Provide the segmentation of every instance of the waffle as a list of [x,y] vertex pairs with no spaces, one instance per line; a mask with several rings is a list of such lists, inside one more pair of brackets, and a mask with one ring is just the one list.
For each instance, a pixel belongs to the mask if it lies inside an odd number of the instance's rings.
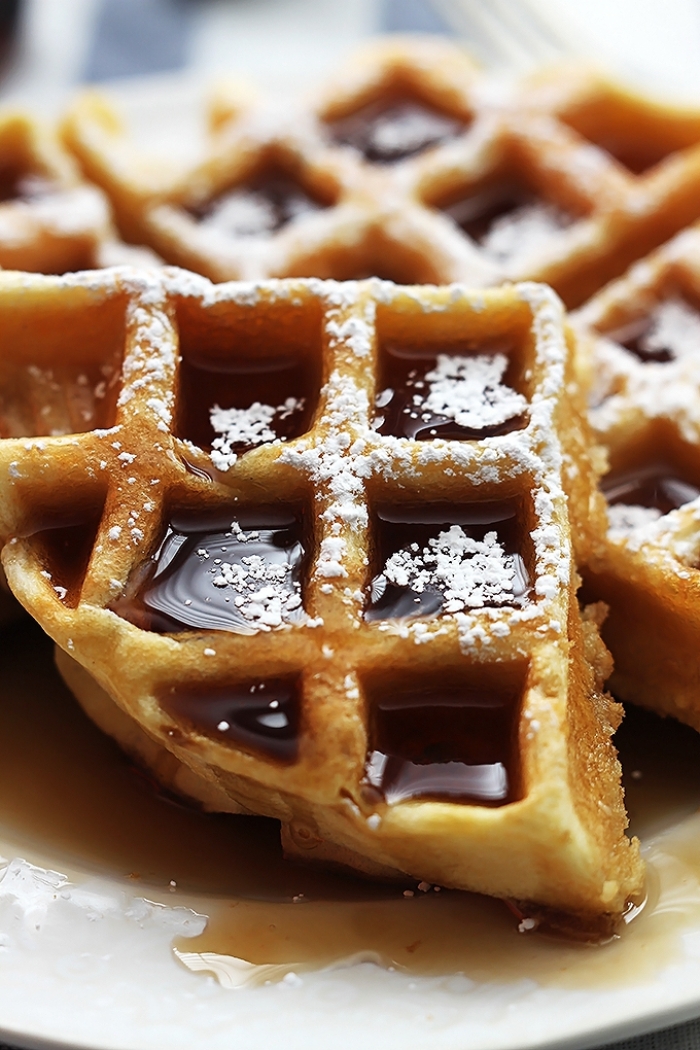
[[[620,712],[601,691],[609,660],[598,636],[596,606],[582,618],[576,598],[566,480],[574,520],[585,519],[588,487],[571,460],[582,438],[571,398],[561,307],[549,289],[530,284],[471,294],[462,287],[402,288],[377,280],[345,284],[307,280],[217,286],[183,271],[151,273],[125,269],[56,278],[0,273],[0,304],[6,341],[5,406],[21,406],[0,446],[3,562],[12,591],[61,647],[64,673],[95,718],[158,770],[163,779],[213,806],[278,817],[287,849],[309,859],[340,862],[372,875],[397,874],[516,900],[532,914],[565,915],[567,927],[608,932],[642,882],[637,842],[626,838],[617,760],[610,739]],[[67,408],[62,427],[38,429],[18,380],[60,360],[67,404],[85,386],[100,404],[87,419]]]
[[698,700],[700,617],[700,585],[697,572],[700,551],[700,228],[692,227],[631,268],[625,276],[612,283],[575,314],[574,320],[581,333],[579,366],[582,385],[589,390],[591,424],[606,454],[601,485],[605,497],[592,517],[600,539],[584,563],[588,592],[611,606],[604,633],[616,660],[612,683],[617,696],[674,716],[700,730],[700,704]]
[[9,269],[20,269],[33,272],[58,273],[102,265],[105,256],[101,252],[116,238],[111,223],[109,205],[100,190],[83,182],[74,162],[51,133],[34,119],[21,113],[8,112],[0,117],[0,266]]
[[700,217],[700,112],[663,105],[630,92],[586,66],[555,67],[508,86],[491,82],[457,47],[436,40],[399,39],[375,43],[354,56],[336,78],[296,104],[276,106],[236,84],[220,87],[210,102],[208,144],[198,161],[182,169],[141,153],[109,102],[94,93],[79,97],[65,121],[64,136],[89,178],[107,190],[126,240],[149,246],[166,260],[217,280],[310,275],[343,280],[375,275],[402,283],[462,281],[484,287],[509,279],[550,283],[569,306],[578,306],[634,260]]

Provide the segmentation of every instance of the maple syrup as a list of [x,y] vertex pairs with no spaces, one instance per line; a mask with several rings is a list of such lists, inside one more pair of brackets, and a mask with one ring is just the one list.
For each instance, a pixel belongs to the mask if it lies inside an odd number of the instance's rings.
[[102,514],[102,505],[92,503],[82,506],[78,503],[69,511],[64,508],[45,508],[42,514],[36,514],[25,524],[24,535],[29,537],[48,575],[48,579],[63,603],[70,607],[77,605],[84,578],[94,545]]
[[[211,423],[213,408],[247,410],[256,404],[271,407],[274,411],[269,423],[274,438],[285,441],[298,437],[309,429],[316,405],[320,386],[320,362],[309,353],[295,357],[250,355],[241,347],[235,346],[228,354],[215,357],[192,353],[183,355],[180,370],[176,435],[206,450],[210,450],[218,434]],[[233,450],[241,454],[258,444],[244,439],[232,443]],[[293,406],[287,407],[288,398],[293,400]]]
[[663,460],[658,460],[632,469],[612,471],[602,479],[601,487],[609,505],[621,504],[657,509],[663,516],[700,496],[700,487],[685,478],[674,464]]
[[292,762],[297,758],[300,703],[298,682],[294,679],[257,680],[216,687],[206,686],[195,687],[175,686],[160,696],[161,706],[173,716],[220,740],[228,739],[254,751],[261,752],[279,761]]
[[676,292],[659,301],[652,310],[621,327],[605,333],[606,337],[621,346],[644,364],[653,363],[668,363],[686,355],[697,355],[700,351],[700,310],[684,296]]
[[[523,396],[517,397],[521,385],[513,345],[503,339],[454,345],[419,347],[406,346],[387,342],[381,346],[374,427],[379,434],[421,441],[434,440],[473,440],[505,434],[524,427],[527,422]],[[457,398],[470,387],[471,401],[459,406],[469,410],[463,414],[456,410],[452,415],[431,407],[431,396],[437,388],[449,398],[450,392]],[[498,355],[505,357],[503,374],[485,374],[481,389],[470,371],[471,362],[477,367],[489,360],[495,361]],[[500,399],[506,406],[502,413],[506,418],[490,423],[494,403]]]
[[384,572],[387,562],[398,553],[424,550],[455,525],[470,539],[482,542],[488,533],[494,533],[504,555],[509,556],[512,562],[513,577],[509,595],[498,599],[485,596],[482,604],[491,607],[504,604],[518,604],[527,598],[531,585],[530,568],[532,554],[529,549],[519,501],[515,498],[497,501],[475,501],[463,504],[377,505],[373,517],[373,532],[375,543],[374,573],[365,614],[367,621],[439,615],[445,601],[445,589],[434,580],[418,590],[410,583],[402,584],[385,579]]
[[[250,964],[244,981],[278,980],[291,970],[298,973],[360,957],[413,974],[451,975],[455,990],[472,988],[471,981],[510,982],[526,977],[545,986],[574,988],[623,987],[652,977],[665,965],[683,956],[682,936],[690,920],[700,918],[700,861],[695,824],[685,833],[683,824],[700,806],[700,735],[672,721],[630,707],[618,736],[633,832],[648,835],[671,829],[672,840],[650,849],[652,902],[615,941],[593,948],[546,937],[519,935],[512,915],[501,902],[470,894],[417,888],[414,882],[382,883],[284,860],[280,849],[278,824],[270,819],[207,814],[162,794],[85,716],[59,678],[52,662],[52,642],[28,619],[0,634],[0,845],[5,856],[23,855],[33,863],[63,870],[78,881],[91,871],[123,880],[127,891],[169,905],[185,905],[210,916],[202,935],[178,941],[177,957],[195,972],[216,972],[223,981],[228,959],[234,976],[243,960]],[[654,895],[662,893],[660,909],[654,908]],[[662,906],[665,892],[674,907]]]
[[269,165],[253,175],[243,183],[235,186],[199,205],[187,209],[197,220],[235,237],[269,236],[285,227],[290,222],[300,216],[318,211],[328,206],[328,202],[317,196],[280,165]]
[[644,317],[619,329],[607,332],[606,336],[629,352],[643,363],[667,363],[676,359],[676,353],[670,345],[661,345],[653,349],[648,346],[646,339],[652,327],[652,318]]
[[172,515],[157,551],[131,582],[126,594],[114,603],[113,610],[142,629],[164,634],[189,630],[219,630],[250,635],[261,627],[247,615],[246,600],[270,578],[281,596],[285,623],[303,617],[302,586],[307,551],[304,538],[305,527],[300,511],[273,507],[257,508],[233,506],[211,513],[183,513]]
[[457,136],[466,129],[466,122],[443,112],[416,98],[398,97],[378,99],[368,103],[358,110],[329,124],[329,130],[332,140],[339,145],[349,146],[361,154],[367,161],[378,164],[392,164],[414,156]]
[[439,208],[448,216],[476,243],[481,244],[486,238],[495,222],[511,214],[521,208],[538,203],[540,199],[528,186],[514,179],[505,179],[467,193]]
[[[413,674],[410,680],[366,683],[370,716],[370,748],[365,775],[365,784],[389,804],[420,798],[494,806],[514,801],[518,797],[516,737],[522,687],[491,683],[475,683],[445,669],[439,681],[419,682]],[[505,683],[511,675],[501,668]]]

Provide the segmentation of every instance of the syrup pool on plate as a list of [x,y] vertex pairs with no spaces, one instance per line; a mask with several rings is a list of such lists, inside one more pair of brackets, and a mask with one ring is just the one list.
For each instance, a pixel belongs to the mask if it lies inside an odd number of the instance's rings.
[[277,823],[260,818],[205,814],[163,794],[85,716],[60,679],[54,665],[52,643],[26,619],[4,630],[0,650],[0,852],[67,873],[74,882],[100,873],[135,896],[194,909],[210,918],[200,936],[181,940],[174,949],[180,961],[194,971],[216,974],[221,983],[240,986],[364,958],[415,976],[461,974],[474,981],[534,979],[544,985],[572,988],[621,987],[645,980],[683,956],[682,937],[692,923],[700,927],[700,818],[693,815],[700,804],[700,737],[690,729],[645,712],[631,710],[618,735],[633,830],[647,843],[650,901],[615,941],[601,946],[580,945],[537,934],[519,934],[517,920],[500,901],[415,883],[385,884],[283,860]]

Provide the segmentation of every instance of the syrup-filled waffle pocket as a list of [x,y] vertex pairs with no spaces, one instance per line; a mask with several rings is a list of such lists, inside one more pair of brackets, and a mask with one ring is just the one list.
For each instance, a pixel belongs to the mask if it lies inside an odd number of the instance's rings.
[[[115,270],[63,279],[0,274],[0,304],[10,385],[53,364],[68,407],[51,428],[28,407],[15,419],[1,409],[0,488],[5,567],[11,588],[67,654],[79,663],[132,722],[217,795],[247,810],[280,818],[289,849],[377,873],[405,872],[430,882],[532,902],[599,931],[613,926],[642,880],[637,843],[626,838],[618,764],[610,739],[619,712],[600,692],[607,661],[592,618],[582,621],[575,591],[571,521],[582,534],[588,500],[587,467],[573,468],[583,435],[569,390],[569,363],[561,306],[550,290],[530,283],[474,294],[461,287],[400,287],[377,280],[344,284],[305,280],[215,286],[184,271]],[[86,408],[76,416],[71,398],[85,387]]]

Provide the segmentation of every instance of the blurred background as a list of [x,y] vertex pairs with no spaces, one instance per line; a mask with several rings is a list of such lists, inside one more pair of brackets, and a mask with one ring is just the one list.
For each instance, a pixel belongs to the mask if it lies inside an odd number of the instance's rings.
[[29,105],[50,115],[58,111],[78,85],[109,81],[137,92],[170,91],[223,74],[235,73],[250,77],[269,90],[302,89],[327,72],[362,39],[378,32],[436,32],[463,38],[487,64],[507,63],[515,54],[496,55],[484,42],[484,23],[512,22],[522,10],[547,24],[554,36],[573,52],[592,56],[633,80],[675,96],[700,99],[700,4],[695,0],[529,0],[0,0],[0,56],[4,58],[4,75],[0,85],[1,100]]

